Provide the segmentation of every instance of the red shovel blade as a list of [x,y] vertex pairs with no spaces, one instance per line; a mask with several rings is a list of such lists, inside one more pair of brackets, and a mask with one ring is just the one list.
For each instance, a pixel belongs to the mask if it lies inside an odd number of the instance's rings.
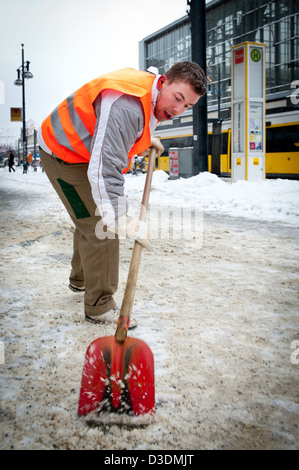
[[118,343],[113,335],[96,339],[91,343],[86,352],[82,376],[78,410],[80,415],[85,415],[91,412],[112,411],[120,413],[128,413],[136,416],[154,413],[155,400],[154,383],[154,364],[153,355],[149,347],[141,340],[135,338],[127,337],[123,343]]

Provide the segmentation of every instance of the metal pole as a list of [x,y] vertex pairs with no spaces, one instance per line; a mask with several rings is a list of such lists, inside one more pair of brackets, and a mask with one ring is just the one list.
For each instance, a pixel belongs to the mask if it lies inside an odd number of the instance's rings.
[[[207,95],[205,94],[197,103],[193,109],[193,175],[197,174],[201,172],[208,171],[208,138],[207,115]],[[206,9],[205,0],[188,0],[188,4],[190,7],[191,28],[192,46],[192,60],[200,65],[206,75]]]
[[221,100],[220,93],[221,93],[220,88],[220,65],[219,63],[218,70],[218,119],[220,119],[220,98]]
[[26,127],[25,106],[25,87],[24,66],[24,44],[20,44],[22,45],[22,113],[23,133],[23,173],[27,173],[27,142]]

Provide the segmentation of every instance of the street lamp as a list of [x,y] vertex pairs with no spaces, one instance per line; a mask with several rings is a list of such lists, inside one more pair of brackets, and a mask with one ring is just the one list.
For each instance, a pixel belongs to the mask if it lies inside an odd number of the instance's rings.
[[21,44],[22,48],[22,64],[17,70],[17,78],[13,83],[18,86],[22,86],[22,112],[23,134],[23,173],[27,173],[27,137],[26,130],[25,107],[25,79],[33,78],[33,74],[30,72],[29,67],[30,62],[28,61],[24,62],[24,44]]

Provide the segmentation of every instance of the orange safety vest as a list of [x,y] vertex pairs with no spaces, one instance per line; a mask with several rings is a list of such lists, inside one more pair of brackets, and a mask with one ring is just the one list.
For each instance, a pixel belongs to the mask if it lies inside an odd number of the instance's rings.
[[80,137],[80,127],[85,126],[85,137],[86,135],[86,129],[90,135],[90,142],[94,132],[96,121],[96,117],[93,104],[97,97],[103,90],[110,89],[122,92],[139,98],[143,107],[145,123],[143,133],[139,139],[133,145],[128,154],[129,162],[128,167],[123,171],[125,172],[129,169],[132,156],[137,154],[149,148],[151,140],[151,136],[149,126],[151,111],[152,86],[156,77],[154,74],[129,68],[125,68],[99,77],[84,85],[73,94],[62,102],[43,122],[41,126],[42,137],[47,147],[59,158],[69,163],[75,163],[88,162],[90,158],[89,146]]

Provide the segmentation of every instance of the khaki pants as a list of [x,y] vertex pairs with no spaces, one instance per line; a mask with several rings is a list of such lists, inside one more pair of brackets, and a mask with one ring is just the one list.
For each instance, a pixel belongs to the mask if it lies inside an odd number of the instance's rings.
[[92,317],[106,312],[116,305],[112,295],[116,292],[118,285],[119,257],[119,239],[108,239],[101,240],[96,237],[95,232],[96,224],[101,223],[101,217],[95,215],[96,211],[96,205],[92,197],[90,184],[87,175],[88,163],[70,164],[66,163],[40,149],[41,162],[48,177],[63,203],[76,227],[73,242],[73,255],[71,264],[70,283],[78,287],[85,286],[84,303],[84,309],[87,316]]

